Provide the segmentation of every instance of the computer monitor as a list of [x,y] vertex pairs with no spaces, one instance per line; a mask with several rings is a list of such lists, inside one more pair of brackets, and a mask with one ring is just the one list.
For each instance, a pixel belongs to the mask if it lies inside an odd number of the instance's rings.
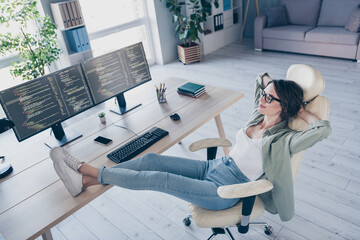
[[116,97],[118,105],[114,107],[111,111],[119,114],[123,114],[141,105],[142,104],[136,104],[132,106],[127,105],[124,95],[125,92],[139,85],[151,80],[151,76],[142,43],[140,42],[130,46],[84,61],[82,64],[89,86],[95,104],[98,104],[111,98]]
[[94,104],[89,90],[80,64],[78,64],[27,82],[5,90],[0,91],[0,101],[8,118],[13,121],[15,125],[13,129],[19,142],[24,140],[42,131],[51,127],[55,136],[49,136],[44,143],[50,147],[61,146],[83,135],[67,127],[65,132],[61,124],[61,122],[93,106]]

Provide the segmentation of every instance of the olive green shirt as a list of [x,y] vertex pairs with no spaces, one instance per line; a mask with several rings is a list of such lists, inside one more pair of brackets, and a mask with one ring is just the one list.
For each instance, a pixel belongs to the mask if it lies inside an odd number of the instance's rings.
[[[265,209],[271,213],[278,213],[282,221],[288,221],[294,216],[294,192],[290,158],[294,154],[310,147],[329,136],[331,132],[330,122],[326,120],[320,120],[309,124],[309,129],[304,131],[297,131],[293,130],[288,127],[288,122],[284,120],[264,132],[262,139],[262,149],[264,174],[261,178],[267,179],[273,184],[274,188],[270,191],[260,195],[265,205]],[[255,93],[254,109],[251,117],[247,124],[247,127],[255,125],[263,121],[264,116],[258,112],[258,107],[261,89],[264,89],[262,78],[266,73],[262,73],[256,78]]]

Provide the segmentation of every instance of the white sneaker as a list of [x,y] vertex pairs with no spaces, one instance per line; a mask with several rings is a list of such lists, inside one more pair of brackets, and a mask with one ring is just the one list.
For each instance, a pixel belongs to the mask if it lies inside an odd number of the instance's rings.
[[72,196],[76,196],[82,192],[83,190],[82,180],[82,176],[79,172],[75,171],[66,164],[64,158],[67,154],[61,154],[62,150],[58,148],[53,148],[55,149],[51,149],[50,154],[51,159],[53,160],[53,164],[56,172],[60,178],[63,182],[65,186]]
[[53,158],[57,158],[61,159],[72,169],[77,172],[79,172],[78,168],[79,169],[83,162],[81,162],[76,158],[70,154],[67,150],[61,147],[54,147],[54,148],[50,150],[50,156],[53,160]]

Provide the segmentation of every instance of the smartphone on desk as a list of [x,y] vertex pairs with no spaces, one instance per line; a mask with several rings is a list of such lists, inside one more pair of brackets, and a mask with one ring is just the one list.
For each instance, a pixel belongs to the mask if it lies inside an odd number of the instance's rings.
[[100,136],[99,136],[93,140],[95,141],[93,142],[98,143],[104,145],[108,145],[112,143],[112,140],[108,138]]

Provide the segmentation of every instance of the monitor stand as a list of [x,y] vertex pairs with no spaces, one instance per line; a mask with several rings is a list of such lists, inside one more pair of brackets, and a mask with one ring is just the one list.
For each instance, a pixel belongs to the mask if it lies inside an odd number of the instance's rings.
[[57,124],[55,124],[51,127],[54,134],[54,136],[50,136],[46,138],[44,142],[45,144],[46,145],[51,148],[55,147],[59,147],[63,146],[68,143],[82,136],[82,134],[70,128],[66,128],[66,135],[63,128],[60,123]]
[[137,107],[141,106],[141,102],[140,104],[136,104],[131,106],[127,106],[126,101],[124,95],[124,93],[121,93],[116,96],[116,97],[118,105],[114,108],[111,108],[110,111],[117,114],[122,115],[136,108]]

